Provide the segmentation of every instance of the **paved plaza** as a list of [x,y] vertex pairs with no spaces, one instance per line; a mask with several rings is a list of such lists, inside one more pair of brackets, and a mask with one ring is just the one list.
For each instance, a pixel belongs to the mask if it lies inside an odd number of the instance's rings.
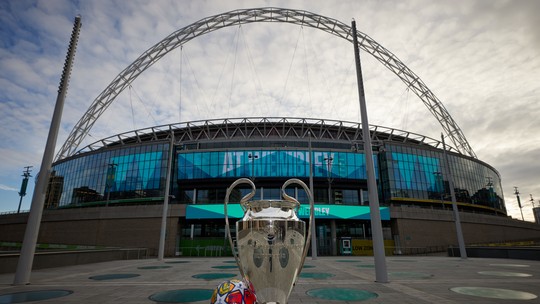
[[[423,256],[403,257],[387,257],[389,283],[375,283],[374,257],[320,257],[314,261],[308,256],[302,275],[292,293],[288,303],[412,303],[540,303],[540,261],[476,258],[463,259],[437,256]],[[156,303],[155,296],[163,294],[175,294],[176,298],[157,303],[209,303],[209,294],[219,283],[228,278],[239,278],[239,273],[232,258],[176,258],[160,261],[155,259],[139,260],[125,260],[39,270],[33,271],[30,286],[12,286],[13,274],[0,274],[0,303],[10,303],[7,294],[35,291],[68,290],[65,296],[39,301],[41,303]],[[195,295],[193,302],[184,296],[186,291]]]

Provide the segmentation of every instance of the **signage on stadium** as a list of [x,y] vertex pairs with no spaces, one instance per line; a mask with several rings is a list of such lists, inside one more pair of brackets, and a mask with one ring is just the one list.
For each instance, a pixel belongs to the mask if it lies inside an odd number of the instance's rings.
[[[234,151],[226,151],[184,152],[178,154],[178,179],[197,179],[243,177],[253,176],[262,177],[308,177],[310,172],[309,151],[299,150],[272,150]],[[342,151],[338,152],[312,151],[313,177],[357,179],[366,179],[365,158],[364,153]]]
[[[341,219],[364,220],[370,220],[370,213],[369,206],[332,205],[324,205],[316,204],[314,210],[316,219]],[[211,205],[188,205],[186,208],[186,219],[217,219],[224,218],[224,210],[223,205],[215,204]],[[228,204],[228,216],[231,218],[240,218],[245,214],[239,204]],[[302,205],[297,212],[298,216],[305,219],[309,218],[310,213],[310,209],[308,205]],[[388,207],[380,207],[381,220],[390,220],[390,212]]]

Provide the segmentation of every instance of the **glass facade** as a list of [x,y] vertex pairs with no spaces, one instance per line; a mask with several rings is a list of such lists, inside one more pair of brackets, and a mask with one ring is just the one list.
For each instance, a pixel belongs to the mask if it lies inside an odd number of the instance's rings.
[[[391,199],[401,198],[406,199],[451,201],[449,181],[449,175],[444,158],[444,154],[438,151],[419,149],[408,146],[386,145],[386,152],[381,159],[384,169],[383,187],[386,191],[386,195]],[[450,171],[453,177],[455,194],[457,202],[484,206],[505,211],[502,189],[499,174],[493,169],[479,162],[463,157],[459,157],[449,154]]]
[[[309,177],[309,152],[305,150],[240,150],[236,151],[187,152],[178,154],[178,179],[234,178],[247,177]],[[313,151],[313,177],[318,178],[327,178],[366,179],[365,158],[363,153],[322,151]]]
[[[168,142],[155,142],[141,145],[120,146],[77,156],[54,164],[47,193],[46,208],[73,206],[83,206],[95,204],[160,202],[164,196],[168,151]],[[206,151],[202,150],[178,150],[175,154],[172,194],[176,196],[175,202],[190,204],[222,204],[226,189],[232,180],[242,177],[251,177],[267,181],[276,181],[272,184],[257,183],[257,199],[279,199],[280,191],[277,181],[287,178],[301,178],[305,180],[309,177],[309,151],[305,149],[275,149],[266,149]],[[448,169],[445,164],[442,151],[431,148],[416,147],[404,144],[386,143],[383,149],[374,155],[381,205],[397,202],[410,203],[447,203],[451,201]],[[338,150],[325,150],[319,148],[312,151],[315,202],[321,204],[363,205],[367,199],[365,157],[362,152]],[[453,175],[457,202],[472,206],[480,206],[506,213],[500,178],[496,170],[478,160],[449,153],[450,169]],[[287,189],[302,202],[307,202],[307,197],[302,188]],[[245,189],[239,189],[238,198]]]
[[[219,189],[215,188],[205,188],[198,185],[196,191],[184,185],[198,180],[213,179],[235,179],[243,177],[251,177],[271,179],[280,178],[286,179],[291,178],[309,178],[309,151],[304,149],[274,150],[241,150],[181,152],[177,155],[177,176],[180,189],[178,195],[181,203],[194,204],[222,204],[225,197],[225,192],[227,185]],[[320,182],[314,189],[314,201],[323,204],[334,203],[338,204],[355,205],[363,204],[360,200],[360,185],[356,181],[366,179],[365,158],[364,154],[360,152],[328,151],[313,150],[312,154],[313,166],[313,177]],[[260,199],[280,199],[280,187],[275,185],[266,185],[258,183],[255,198]],[[301,202],[308,202],[306,193],[300,188],[286,189]],[[332,183],[334,179],[342,181],[350,180],[355,184],[345,186],[340,183],[336,183],[336,187],[327,187],[328,183]],[[377,156],[374,156],[377,174],[378,170]],[[321,181],[324,185],[320,188]]]
[[53,197],[46,197],[46,205],[51,208],[56,207],[63,207],[71,205],[82,205],[116,202],[126,199],[143,201],[163,196],[166,174],[168,151],[169,144],[160,144],[146,145],[131,147],[126,147],[94,153],[75,158],[55,164],[52,169],[51,183],[61,183],[61,192]]

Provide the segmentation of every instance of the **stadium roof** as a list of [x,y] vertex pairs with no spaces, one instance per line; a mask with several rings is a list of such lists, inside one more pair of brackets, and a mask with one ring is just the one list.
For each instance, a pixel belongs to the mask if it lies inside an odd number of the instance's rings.
[[[323,119],[279,117],[253,117],[251,118],[231,118],[191,121],[150,127],[117,134],[92,143],[77,151],[75,155],[121,145],[126,145],[156,141],[170,140],[173,130],[175,143],[183,143],[211,141],[235,141],[266,140],[270,141],[283,140],[307,141],[311,135],[313,141],[331,141],[345,143],[362,143],[363,139],[361,129],[362,123]],[[371,137],[374,144],[386,142],[406,143],[442,149],[442,142],[438,140],[422,135],[402,130],[374,125],[369,125]],[[460,154],[458,150],[447,144],[447,150]]]

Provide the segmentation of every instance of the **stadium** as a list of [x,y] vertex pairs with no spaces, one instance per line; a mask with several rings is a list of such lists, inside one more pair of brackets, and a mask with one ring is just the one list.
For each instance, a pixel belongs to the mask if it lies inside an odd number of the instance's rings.
[[[246,177],[255,180],[258,199],[280,199],[280,187],[287,179],[295,177],[308,183],[310,169],[309,156],[311,150],[316,220],[317,249],[319,255],[347,254],[342,245],[343,240],[352,240],[351,255],[370,255],[371,235],[365,164],[360,123],[300,118],[240,118],[198,121],[153,127],[111,136],[87,146],[74,155],[55,163],[46,196],[46,208],[40,234],[40,243],[136,247],[150,248],[153,255],[157,250],[167,173],[171,171],[170,204],[167,225],[166,255],[216,256],[230,254],[228,243],[224,243],[225,227],[223,204],[227,187],[238,178]],[[488,163],[448,150],[450,168],[446,168],[441,142],[418,134],[376,126],[370,126],[380,201],[383,230],[387,254],[406,254],[444,251],[456,242],[449,185],[449,171],[453,176],[457,203],[463,223],[464,238],[468,244],[524,240],[532,237],[530,228],[535,224],[507,219],[499,173]],[[304,205],[298,212],[301,219],[308,220],[307,197],[303,188],[286,189]],[[251,189],[239,188],[232,195],[232,204]],[[241,216],[241,209],[230,210],[232,220]],[[22,237],[22,228],[11,237]]]
[[[223,204],[227,188],[238,178],[251,178],[257,187],[256,199],[280,199],[280,188],[288,178],[299,178],[307,184],[312,174],[315,205],[317,255],[372,255],[370,215],[362,128],[369,128],[374,159],[386,255],[442,252],[457,244],[451,193],[453,189],[462,224],[464,238],[467,245],[535,240],[540,238],[540,225],[508,218],[502,191],[501,177],[496,169],[476,157],[456,123],[435,96],[420,79],[392,54],[362,32],[361,48],[371,54],[401,79],[424,103],[441,124],[451,142],[447,145],[436,139],[399,129],[328,119],[280,117],[227,118],[192,121],[150,127],[110,136],[81,148],[77,147],[94,122],[121,91],[160,56],[203,32],[241,23],[274,21],[294,23],[320,29],[349,40],[350,27],[333,19],[303,11],[266,8],[251,10],[240,10],[206,18],[174,33],[147,51],[119,75],[98,97],[71,133],[54,162],[45,197],[45,205],[38,243],[117,247],[139,247],[148,249],[150,255],[157,254],[164,201],[168,202],[165,247],[165,256],[220,256],[232,254],[226,239]],[[21,243],[28,214],[2,215],[0,241]],[[286,191],[302,203],[297,215],[306,221],[309,216],[306,194],[302,188],[289,187]],[[231,203],[236,202],[250,190],[239,187],[233,193]],[[230,216],[233,221],[243,215],[238,205],[231,205]]]

